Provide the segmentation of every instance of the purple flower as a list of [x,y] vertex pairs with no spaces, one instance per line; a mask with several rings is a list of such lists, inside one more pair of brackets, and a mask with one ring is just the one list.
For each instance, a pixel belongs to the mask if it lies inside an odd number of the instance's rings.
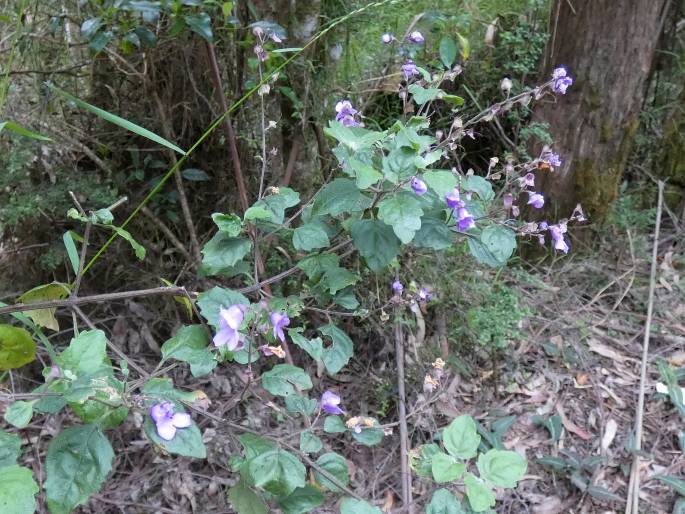
[[579,222],[583,222],[587,220],[584,214],[582,209],[581,204],[577,204],[572,214],[572,218],[574,218]]
[[510,193],[506,193],[503,197],[503,202],[505,209],[510,210],[513,204],[513,195]]
[[402,65],[402,70],[404,77],[405,81],[408,81],[410,77],[416,75],[420,75],[420,72],[415,64],[413,60],[409,59]]
[[279,339],[283,342],[285,342],[285,336],[283,328],[290,325],[290,321],[286,313],[276,312],[270,312],[270,320],[273,326],[273,337]]
[[341,402],[341,399],[338,395],[328,390],[323,393],[320,403],[322,409],[327,413],[333,415],[341,415],[345,413],[339,406]]
[[567,243],[564,238],[564,234],[567,230],[565,223],[564,224],[560,223],[561,224],[553,225],[549,226],[549,230],[554,244],[554,248],[568,254],[569,248]]
[[420,288],[418,292],[418,297],[419,301],[426,302],[430,301],[430,293],[424,288]]
[[413,191],[418,195],[424,195],[427,191],[427,186],[425,182],[416,176],[413,176],[410,184]]
[[382,42],[385,44],[390,44],[393,42],[394,38],[392,34],[392,33],[387,32],[389,33],[384,33],[381,37]]
[[539,223],[538,228],[540,230],[548,230],[549,226],[547,222],[545,221],[543,221]]
[[473,217],[466,208],[464,203],[460,201],[460,203],[456,210],[456,215],[457,221],[458,231],[463,232],[475,227],[475,222]]
[[262,46],[260,45],[255,45],[254,50],[255,55],[257,56],[260,62],[263,62],[267,60],[268,56],[266,52]]
[[519,216],[520,212],[519,207],[515,205],[513,205],[512,208],[512,216],[517,217]]
[[404,288],[403,284],[398,280],[394,280],[392,284],[392,288],[395,293],[400,294],[403,292]]
[[424,42],[424,37],[420,31],[412,31],[407,37],[408,40],[413,43],[418,44]]
[[562,66],[561,66],[554,69],[552,77],[555,81],[556,80],[563,78],[567,76],[567,70]]
[[62,378],[62,374],[60,369],[57,365],[53,364],[52,364],[48,373],[47,374],[45,378],[46,382],[50,382],[56,379]]
[[560,94],[565,94],[568,87],[573,83],[573,79],[567,75],[567,70],[563,67],[557,67],[553,72],[552,78],[554,79],[553,90],[554,92]]
[[534,208],[539,209],[543,207],[544,205],[544,197],[542,194],[534,192],[529,192],[529,199],[527,203],[529,205],[533,205]]
[[560,167],[562,163],[562,162],[558,154],[551,153],[548,159],[549,164],[554,167]]
[[346,126],[356,127],[360,125],[355,116],[358,114],[358,111],[354,108],[349,100],[344,100],[336,103],[335,109],[337,114],[336,115],[336,120]]
[[544,234],[540,234],[536,237],[538,237],[538,241],[541,246],[544,246],[545,244],[545,238]]
[[525,176],[518,178],[519,184],[522,187],[534,187],[535,185],[534,181],[535,177],[533,173],[527,173]]
[[217,347],[226,346],[229,351],[238,351],[244,347],[244,336],[238,331],[244,319],[244,316],[247,306],[239,304],[235,304],[226,309],[221,308],[219,315],[219,325],[220,329],[215,335],[213,339],[213,344]]
[[160,438],[169,441],[173,439],[178,428],[184,428],[189,427],[192,423],[190,415],[186,413],[174,413],[174,404],[170,402],[161,402],[153,405],[150,410],[150,415],[156,426],[156,431]]
[[459,190],[456,186],[451,193],[445,196],[447,207],[452,209],[458,206],[460,199],[460,194]]

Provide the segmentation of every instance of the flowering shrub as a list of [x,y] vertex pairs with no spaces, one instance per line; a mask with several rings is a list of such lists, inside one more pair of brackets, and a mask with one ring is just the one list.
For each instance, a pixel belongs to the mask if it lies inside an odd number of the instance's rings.
[[[414,247],[437,251],[463,244],[477,262],[494,267],[504,266],[517,246],[517,238],[545,243],[548,234],[556,251],[568,252],[567,223],[584,219],[580,205],[567,219],[537,223],[521,219],[521,203],[540,210],[546,198],[536,189],[537,178],[561,166],[561,158],[546,147],[536,159],[525,162],[493,157],[481,174],[451,166],[464,138],[477,138],[477,128],[504,112],[546,95],[565,94],[573,81],[564,68],[558,68],[546,83],[512,96],[507,85],[506,99],[467,119],[462,116],[463,99],[440,88],[463,71],[455,62],[457,44],[440,46],[442,67],[429,70],[419,64],[416,49],[427,42],[422,33],[414,31],[402,42],[387,32],[381,43],[400,46],[406,60],[397,71],[406,80],[399,92],[404,104],[413,106],[416,115],[398,120],[381,131],[365,128],[364,116],[349,98],[338,100],[325,133],[335,142],[339,173],[307,201],[289,187],[272,187],[241,215],[213,213],[217,233],[203,246],[201,272],[205,276],[233,277],[251,272],[256,242],[268,237],[271,245],[281,245],[297,255],[297,267],[265,283],[298,272],[306,277],[298,295],[257,299],[247,296],[263,285],[254,271],[254,284],[243,291],[217,286],[191,297],[176,297],[196,315],[198,323],[181,327],[161,348],[162,360],[152,374],[137,368],[138,379],[129,379],[134,363],[121,354],[115,366],[109,354],[114,350],[103,331],[94,329],[77,333],[67,348],[57,352],[41,330],[55,327],[54,309],[37,309],[15,316],[46,346],[51,362],[44,372],[45,383],[7,408],[4,420],[20,429],[29,425],[34,412],[52,415],[68,407],[83,423],[64,430],[50,442],[45,463],[45,492],[51,513],[69,512],[101,488],[112,466],[114,451],[103,431],[117,427],[133,412],[143,416],[142,430],[158,452],[205,459],[206,448],[196,421],[203,415],[238,433],[243,452],[230,458],[238,483],[229,490],[229,500],[239,514],[268,512],[267,502],[287,513],[310,512],[324,502],[323,492],[348,495],[341,503],[342,514],[381,512],[359,498],[350,498],[348,465],[344,457],[334,452],[319,453],[329,442],[337,439],[368,446],[379,444],[387,434],[377,419],[350,412],[346,400],[333,390],[316,391],[308,372],[292,363],[291,352],[302,351],[327,375],[339,374],[354,355],[354,342],[333,320],[316,327],[307,326],[304,313],[313,308],[333,319],[341,308],[345,315],[370,316],[355,296],[355,287],[373,274],[387,278],[387,309],[392,309],[398,324],[405,311],[431,302],[430,291],[402,265],[403,255]],[[477,456],[480,442],[472,417],[460,416],[442,431],[442,447],[434,443],[412,451],[414,471],[439,483],[458,482],[474,512],[488,511],[495,503],[493,487],[514,487],[526,470],[525,460],[514,452],[495,448],[479,454],[476,465],[479,476],[468,470],[467,461]],[[248,379],[247,388],[258,381],[288,417],[302,422],[298,447],[209,414],[205,393],[180,390],[163,372],[168,361],[185,362],[194,377],[209,375],[218,365],[242,367]],[[1,465],[0,497],[20,488],[26,493],[12,503],[9,512],[33,512],[37,486],[27,469],[14,464],[19,453],[16,438],[0,431]],[[31,334],[22,328],[0,324],[1,369],[16,368],[33,360],[36,347]],[[74,210],[70,216],[91,226],[109,229],[130,242],[140,259],[146,255],[143,247],[124,229],[113,224],[112,212],[80,213]],[[283,39],[271,24],[254,24],[255,53],[260,63],[269,60],[268,46]],[[79,287],[53,283],[30,292],[30,301],[64,298]],[[435,104],[449,105],[452,121],[448,131],[432,127],[431,111]],[[443,488],[434,494],[428,512],[439,512],[460,502]],[[429,391],[439,387],[444,363],[436,363],[424,386]],[[185,18],[193,31],[203,28]],[[312,480],[307,481],[307,465],[312,469]]]

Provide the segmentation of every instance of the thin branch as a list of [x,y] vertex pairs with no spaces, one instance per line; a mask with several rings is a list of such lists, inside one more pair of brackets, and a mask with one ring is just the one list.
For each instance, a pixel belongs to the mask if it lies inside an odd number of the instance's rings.
[[658,192],[657,213],[653,238],[653,245],[648,300],[647,316],[645,326],[641,364],[638,403],[636,410],[635,429],[635,448],[628,490],[625,514],[639,514],[640,466],[640,452],[642,444],[643,422],[645,387],[651,328],[656,280],[659,237],[663,202],[664,182],[658,180]]
[[145,206],[141,208],[141,213],[145,216],[161,231],[162,231],[175,248],[179,250],[188,262],[194,261],[191,255],[185,247],[165,223],[152,213],[149,208]]
[[401,478],[402,492],[402,499],[405,511],[409,514],[413,514],[412,495],[412,480],[411,473],[409,469],[408,434],[406,407],[405,376],[404,355],[404,336],[401,322],[398,314],[395,323],[395,348],[397,368],[398,400],[399,429],[400,441]]

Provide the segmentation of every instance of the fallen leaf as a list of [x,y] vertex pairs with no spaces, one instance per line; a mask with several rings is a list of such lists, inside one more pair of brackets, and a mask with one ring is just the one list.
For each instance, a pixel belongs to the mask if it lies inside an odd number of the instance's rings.
[[561,404],[557,404],[556,409],[558,413],[561,418],[563,426],[566,430],[575,434],[584,440],[592,439],[592,435],[591,435],[576,425],[566,417]]
[[387,490],[386,493],[384,502],[381,510],[386,514],[391,512],[394,507],[395,500],[394,499],[394,495],[391,490]]
[[593,352],[605,357],[609,358],[615,361],[622,362],[628,360],[628,357],[620,353],[614,349],[602,343],[596,339],[590,338],[588,342],[589,349]]
[[589,377],[587,373],[578,373],[576,376],[576,381],[579,386],[583,386],[588,384],[589,380]]
[[618,426],[616,422],[612,417],[607,422],[605,428],[604,434],[602,438],[601,445],[602,450],[606,451],[610,446],[614,439],[617,433]]

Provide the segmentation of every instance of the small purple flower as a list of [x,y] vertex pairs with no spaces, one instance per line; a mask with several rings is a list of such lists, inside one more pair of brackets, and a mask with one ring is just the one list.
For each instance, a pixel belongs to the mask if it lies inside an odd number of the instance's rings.
[[529,199],[527,203],[528,205],[532,205],[534,208],[539,209],[543,207],[545,202],[544,197],[542,194],[535,192],[529,192]]
[[421,74],[413,60],[409,59],[402,65],[402,70],[404,77],[404,81],[408,81],[412,76]]
[[385,44],[390,44],[393,42],[394,38],[392,34],[392,33],[387,32],[389,33],[384,33],[381,37],[382,42]]
[[527,173],[525,176],[518,178],[519,184],[522,187],[534,187],[535,185],[535,177],[533,173]]
[[333,415],[342,415],[346,413],[339,407],[341,399],[338,395],[328,390],[323,393],[320,403],[322,409],[327,413]]
[[519,216],[520,212],[519,207],[515,205],[513,205],[512,208],[512,216],[517,217]]
[[512,208],[513,204],[513,196],[511,193],[507,193],[503,195],[503,203],[506,210],[510,210]]
[[220,329],[215,335],[213,339],[213,344],[217,347],[226,346],[229,351],[238,351],[244,347],[244,336],[238,331],[244,319],[244,316],[247,306],[239,304],[235,304],[226,309],[221,308],[219,315],[219,325]]
[[403,284],[398,280],[394,280],[392,284],[392,289],[395,293],[400,294],[403,292],[404,288]]
[[582,209],[581,204],[577,204],[572,214],[572,218],[575,218],[578,222],[582,222],[587,221]]
[[549,226],[547,222],[545,221],[543,221],[539,223],[538,228],[540,230],[548,230]]
[[451,193],[445,196],[447,207],[452,209],[458,206],[460,199],[460,194],[459,190],[456,186]]
[[561,94],[565,94],[568,87],[573,84],[573,79],[567,75],[567,70],[563,67],[557,67],[553,72],[552,77],[554,81],[553,90],[556,93]]
[[548,159],[549,164],[553,167],[560,167],[562,163],[562,162],[559,155],[557,154],[551,153]]
[[473,217],[468,211],[465,206],[464,202],[459,202],[459,203],[456,209],[456,214],[458,231],[463,232],[475,227],[475,222]]
[[173,439],[178,428],[185,428],[191,426],[192,422],[190,415],[186,413],[174,413],[174,404],[170,402],[161,402],[153,405],[150,410],[150,415],[156,426],[156,431],[160,438],[169,441]]
[[289,326],[290,321],[286,313],[276,312],[270,312],[270,320],[273,326],[273,334],[274,338],[280,339],[282,343],[285,342],[285,336],[283,328]]
[[413,43],[418,44],[424,42],[425,39],[423,35],[420,31],[412,31],[407,37],[408,40]]
[[419,301],[426,302],[430,301],[430,293],[424,288],[420,288],[418,292],[418,297]]
[[255,45],[254,50],[255,55],[257,56],[260,62],[263,62],[267,60],[268,56],[267,52],[264,49],[261,45]]
[[337,114],[336,115],[336,120],[346,126],[356,127],[360,125],[356,118],[358,112],[353,106],[349,100],[344,100],[336,103],[335,109]]
[[549,231],[554,243],[554,248],[568,254],[569,248],[567,243],[564,238],[564,234],[567,230],[566,225],[561,223],[560,224],[554,225],[549,226]]
[[411,180],[410,184],[413,191],[418,195],[424,195],[427,191],[427,186],[425,182],[415,175]]
[[544,246],[545,244],[545,236],[544,234],[540,234],[536,237],[538,237],[538,241],[541,246]]
[[52,364],[48,373],[47,374],[45,378],[46,382],[50,382],[56,379],[62,378],[62,374],[60,369],[57,365],[53,364]]

